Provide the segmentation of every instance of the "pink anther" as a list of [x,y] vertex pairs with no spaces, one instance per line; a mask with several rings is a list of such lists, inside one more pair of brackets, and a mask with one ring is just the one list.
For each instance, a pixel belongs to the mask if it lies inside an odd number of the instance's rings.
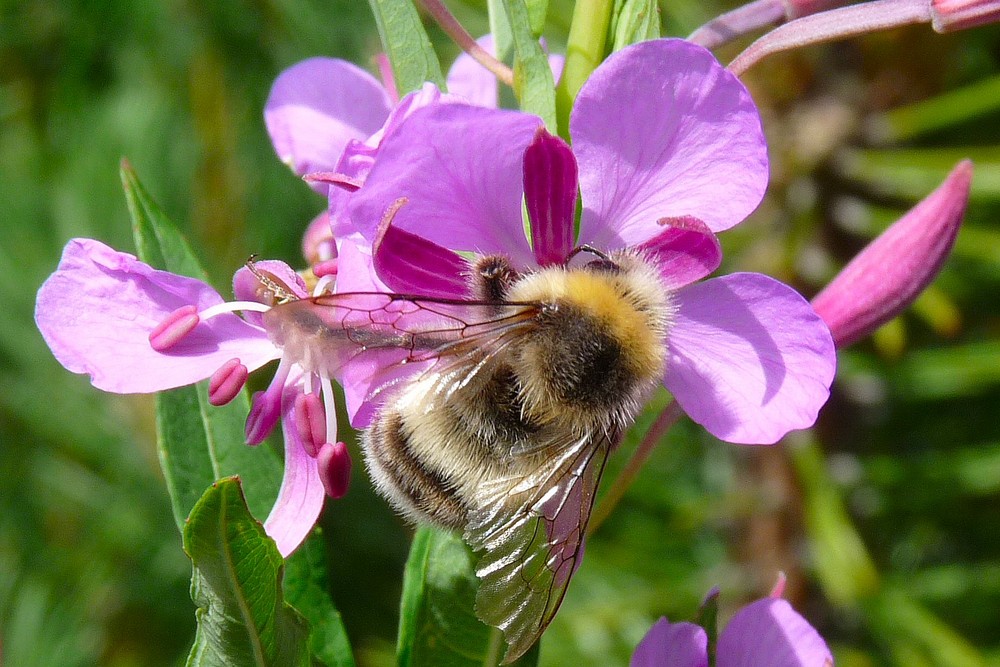
[[327,495],[331,498],[338,499],[345,495],[349,484],[351,469],[351,459],[346,446],[343,442],[325,443],[320,450],[317,458],[320,477]]
[[213,373],[209,380],[209,403],[214,406],[219,406],[227,404],[235,398],[243,388],[248,377],[248,369],[237,357],[228,361]]
[[148,338],[151,346],[154,350],[162,352],[168,350],[179,342],[185,337],[196,327],[200,320],[196,306],[192,305],[187,305],[173,311],[151,331]]
[[326,442],[327,434],[325,407],[317,394],[299,394],[295,400],[294,425],[305,450],[308,455],[315,458]]

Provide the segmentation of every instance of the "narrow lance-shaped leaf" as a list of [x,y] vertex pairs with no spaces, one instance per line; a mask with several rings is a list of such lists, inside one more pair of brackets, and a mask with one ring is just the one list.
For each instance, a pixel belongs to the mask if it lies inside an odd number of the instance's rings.
[[328,592],[323,540],[317,529],[287,560],[284,582],[284,589],[288,600],[310,623],[309,650],[328,667],[354,667],[355,663],[347,635],[340,614],[333,604]]
[[[221,477],[238,473],[247,485],[248,504],[256,517],[266,517],[276,497],[281,477],[281,465],[276,455],[267,447],[249,448],[244,443],[244,421],[249,408],[246,396],[242,393],[228,405],[213,408],[208,402],[206,382],[161,393],[157,397],[157,433],[159,457],[171,500],[174,517],[179,529],[207,487]],[[134,236],[140,259],[156,267],[202,280],[207,279],[185,240],[141,184],[130,166],[123,161],[121,175],[132,220]]]
[[555,85],[548,59],[538,40],[538,36],[533,32],[530,15],[524,0],[504,0],[504,4],[510,23],[515,52],[514,68],[515,82],[514,87],[522,110],[540,116],[553,134],[556,130]]
[[383,46],[392,66],[397,90],[400,96],[417,89],[425,82],[432,82],[444,91],[445,83],[438,58],[423,26],[418,13],[412,1],[407,0],[369,0]]
[[229,478],[212,485],[195,507],[183,531],[184,548],[193,562],[192,598],[198,606],[196,614],[198,625],[193,646],[187,661],[188,667],[199,667],[212,665],[291,666],[309,664],[308,631],[306,623],[296,611],[284,602],[282,591],[283,560],[274,543],[265,533],[261,524],[250,515],[237,478]]
[[[480,667],[497,665],[504,655],[505,645],[500,631],[486,625],[477,618],[474,609],[478,581],[474,573],[475,557],[460,537],[451,532],[424,526],[416,531],[406,566],[401,604],[401,617],[396,661],[400,667],[417,667],[425,665],[448,667]],[[530,667],[538,663],[538,645],[514,664],[521,667]]]

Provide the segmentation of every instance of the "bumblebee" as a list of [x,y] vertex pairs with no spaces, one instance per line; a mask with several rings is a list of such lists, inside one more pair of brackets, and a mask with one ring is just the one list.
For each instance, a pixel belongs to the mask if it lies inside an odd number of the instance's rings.
[[[457,530],[478,555],[476,615],[503,631],[508,645],[505,662],[515,661],[538,639],[556,613],[580,558],[595,492],[608,457],[654,387],[662,381],[666,363],[665,339],[675,310],[656,266],[638,251],[625,250],[606,255],[583,246],[563,265],[520,273],[502,256],[481,257],[470,265],[469,300],[382,293],[338,293],[280,303],[263,315],[273,341],[307,369],[332,378],[349,363],[370,371],[372,399],[379,407],[362,440],[366,463],[378,490],[406,518]],[[597,259],[574,264],[581,251],[592,253]]]

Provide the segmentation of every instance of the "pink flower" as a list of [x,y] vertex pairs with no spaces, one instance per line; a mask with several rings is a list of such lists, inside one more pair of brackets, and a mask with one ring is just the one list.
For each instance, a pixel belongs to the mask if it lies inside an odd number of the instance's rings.
[[[449,298],[467,298],[468,255],[504,255],[521,271],[566,262],[575,248],[586,245],[604,253],[631,247],[659,261],[663,291],[669,292],[676,312],[666,342],[668,363],[664,383],[686,412],[718,438],[739,443],[774,443],[790,430],[810,427],[828,395],[836,364],[830,332],[805,300],[792,289],[766,276],[746,272],[696,283],[717,268],[722,258],[714,233],[737,225],[758,206],[767,185],[767,153],[757,112],[746,89],[704,49],[680,40],[656,40],[621,49],[600,66],[580,91],[570,122],[573,149],[545,132],[537,116],[458,104],[430,106],[412,113],[380,146],[379,157],[348,204],[351,222],[371,249],[342,242],[342,265],[337,291],[387,290]],[[364,426],[368,414],[364,377],[348,375],[343,380],[354,425]],[[573,231],[578,187],[584,203],[578,236]],[[528,210],[532,242],[525,235],[522,220],[522,196]],[[387,224],[379,222],[402,197],[407,201]]]
[[[750,604],[738,611],[721,633],[716,648],[716,660],[714,664],[718,667],[833,667],[833,658],[826,644],[818,632],[783,599],[768,597]],[[708,636],[702,627],[688,622],[670,623],[664,617],[656,622],[637,647],[630,662],[630,667],[708,667]]]
[[[497,104],[497,82],[494,76],[464,52],[455,61],[447,75],[448,94],[429,83],[399,100],[370,74],[348,62],[332,58],[319,57],[307,59],[283,71],[273,85],[265,106],[265,120],[276,154],[298,174],[305,177],[317,191],[328,195],[331,229],[327,235],[318,234],[319,226],[315,227],[304,250],[307,260],[317,257],[328,261],[330,239],[351,233],[341,222],[348,195],[363,183],[383,140],[412,112],[427,105],[463,101],[480,106],[495,108]],[[495,53],[494,39],[488,34],[476,41],[488,52]],[[563,61],[561,56],[550,56],[551,66],[557,77]]]
[[[88,374],[96,388],[115,393],[150,393],[210,379],[209,400],[216,405],[232,400],[242,388],[248,373],[283,355],[271,341],[261,325],[259,312],[267,310],[258,291],[259,283],[245,267],[234,275],[234,291],[240,301],[228,304],[209,286],[197,280],[154,269],[128,254],[118,252],[93,239],[73,239],[67,244],[57,271],[40,287],[36,304],[36,323],[55,357],[70,371]],[[268,390],[254,395],[246,431],[248,444],[259,444],[282,417],[285,443],[285,470],[279,497],[263,526],[285,556],[292,552],[311,530],[323,505],[324,489],[334,498],[344,494],[350,466],[343,444],[335,441],[336,421],[329,381],[283,359]],[[281,262],[261,262],[257,266],[273,275],[298,296],[306,295],[298,276]],[[247,312],[245,320],[234,314],[237,309]]]

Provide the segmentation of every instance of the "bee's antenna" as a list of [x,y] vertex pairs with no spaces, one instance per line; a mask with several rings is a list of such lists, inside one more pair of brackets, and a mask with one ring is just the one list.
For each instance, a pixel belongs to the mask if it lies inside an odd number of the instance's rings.
[[269,274],[264,272],[257,268],[256,263],[258,255],[254,253],[245,262],[246,267],[264,288],[270,291],[277,303],[285,303],[299,299],[299,298],[275,278]]
[[567,263],[574,257],[581,252],[588,252],[607,262],[612,262],[611,258],[605,253],[587,244],[582,244],[573,250],[567,258]]

